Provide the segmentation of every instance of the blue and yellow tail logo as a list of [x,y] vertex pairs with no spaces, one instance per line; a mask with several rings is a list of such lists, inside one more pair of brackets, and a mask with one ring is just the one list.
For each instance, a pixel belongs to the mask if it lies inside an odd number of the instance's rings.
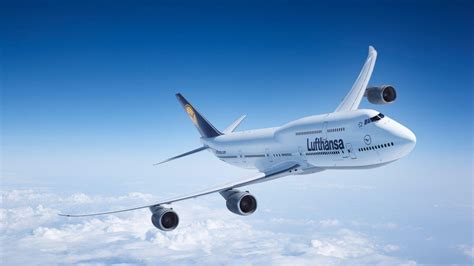
[[202,137],[209,138],[218,136],[223,134],[220,132],[207,121],[180,93],[177,93],[176,96],[181,105],[192,121],[194,125],[195,125]]
[[186,104],[185,106],[185,110],[191,119],[193,123],[197,126],[198,124],[197,118],[195,112],[193,108],[190,104]]

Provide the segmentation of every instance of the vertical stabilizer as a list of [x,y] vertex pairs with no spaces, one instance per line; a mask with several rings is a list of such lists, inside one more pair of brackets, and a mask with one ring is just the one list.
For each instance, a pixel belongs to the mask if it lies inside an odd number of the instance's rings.
[[208,138],[215,137],[223,134],[219,131],[206,119],[179,93],[177,93],[176,96],[178,100],[190,118],[191,120],[198,130],[202,137]]

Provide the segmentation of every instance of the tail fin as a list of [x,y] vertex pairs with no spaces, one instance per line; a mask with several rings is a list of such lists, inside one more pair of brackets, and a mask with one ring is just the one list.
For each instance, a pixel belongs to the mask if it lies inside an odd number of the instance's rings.
[[223,134],[219,131],[200,114],[180,93],[177,93],[176,96],[178,100],[183,107],[194,124],[200,133],[202,137],[209,138],[218,136]]

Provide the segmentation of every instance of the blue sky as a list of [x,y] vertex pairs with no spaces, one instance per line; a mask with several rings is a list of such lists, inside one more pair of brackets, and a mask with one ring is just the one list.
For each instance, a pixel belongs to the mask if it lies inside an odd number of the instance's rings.
[[[399,98],[395,104],[375,107],[364,100],[361,107],[377,109],[409,127],[416,133],[418,141],[415,150],[406,158],[386,167],[364,171],[328,172],[299,179],[289,178],[251,187],[259,200],[262,211],[246,219],[225,216],[226,222],[238,221],[256,231],[263,230],[260,223],[285,219],[281,226],[274,225],[262,234],[288,234],[293,241],[300,240],[317,250],[348,231],[371,240],[371,247],[392,245],[398,247],[390,254],[383,248],[373,250],[395,259],[425,263],[471,263],[473,253],[472,206],[473,36],[473,5],[467,1],[339,2],[333,3],[275,1],[271,3],[243,1],[193,3],[185,1],[67,1],[1,2],[1,77],[2,195],[11,195],[12,191],[44,196],[44,190],[64,200],[74,193],[91,197],[99,196],[118,197],[134,191],[159,197],[199,188],[253,173],[226,165],[204,153],[159,167],[150,167],[153,162],[198,146],[198,134],[175,99],[174,94],[181,91],[220,130],[244,113],[249,116],[240,129],[276,126],[303,116],[333,111],[354,81],[366,57],[368,45],[374,45],[379,54],[371,84],[391,84],[397,88]],[[197,202],[213,212],[226,208],[221,199],[210,196]],[[37,208],[38,205],[17,206],[14,199],[9,201],[4,198],[3,211],[11,214],[18,208]],[[287,226],[302,220],[319,224],[332,220],[337,227]],[[67,228],[68,224],[45,219],[46,223],[31,225],[58,230]],[[324,234],[315,236],[323,245],[305,237],[313,229]],[[312,261],[311,251],[304,250],[301,257]],[[7,228],[8,234],[14,240],[17,232]],[[180,227],[192,226],[193,222],[186,219]],[[286,197],[288,206],[281,206],[282,197]],[[67,221],[83,225],[91,221]],[[279,245],[280,255],[289,251]],[[61,210],[63,206],[57,204],[52,210]],[[359,257],[342,256],[350,261]],[[36,204],[52,203],[45,199]],[[27,232],[34,231],[32,227],[25,226]],[[184,204],[179,214],[187,211]],[[346,252],[352,247],[339,247]],[[220,249],[211,247],[211,254]],[[157,261],[144,259],[145,264]],[[205,226],[202,230],[213,231]]]

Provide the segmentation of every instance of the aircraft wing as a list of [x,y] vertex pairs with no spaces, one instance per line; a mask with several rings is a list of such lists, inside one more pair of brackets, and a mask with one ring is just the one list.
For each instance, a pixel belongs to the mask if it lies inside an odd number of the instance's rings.
[[71,217],[83,217],[101,215],[117,213],[131,211],[166,204],[170,204],[176,202],[198,197],[210,194],[244,186],[256,183],[264,182],[273,179],[287,175],[293,170],[300,166],[296,163],[290,162],[272,170],[266,173],[261,172],[254,176],[236,181],[217,186],[207,189],[181,196],[172,198],[155,203],[154,204],[125,209],[113,211],[109,211],[96,213],[86,214],[59,214],[60,216]]
[[369,81],[371,77],[376,60],[377,56],[377,51],[371,46],[369,46],[369,51],[368,56],[364,65],[357,79],[354,83],[351,89],[337,108],[335,112],[349,111],[353,110],[357,110],[363,97]]

